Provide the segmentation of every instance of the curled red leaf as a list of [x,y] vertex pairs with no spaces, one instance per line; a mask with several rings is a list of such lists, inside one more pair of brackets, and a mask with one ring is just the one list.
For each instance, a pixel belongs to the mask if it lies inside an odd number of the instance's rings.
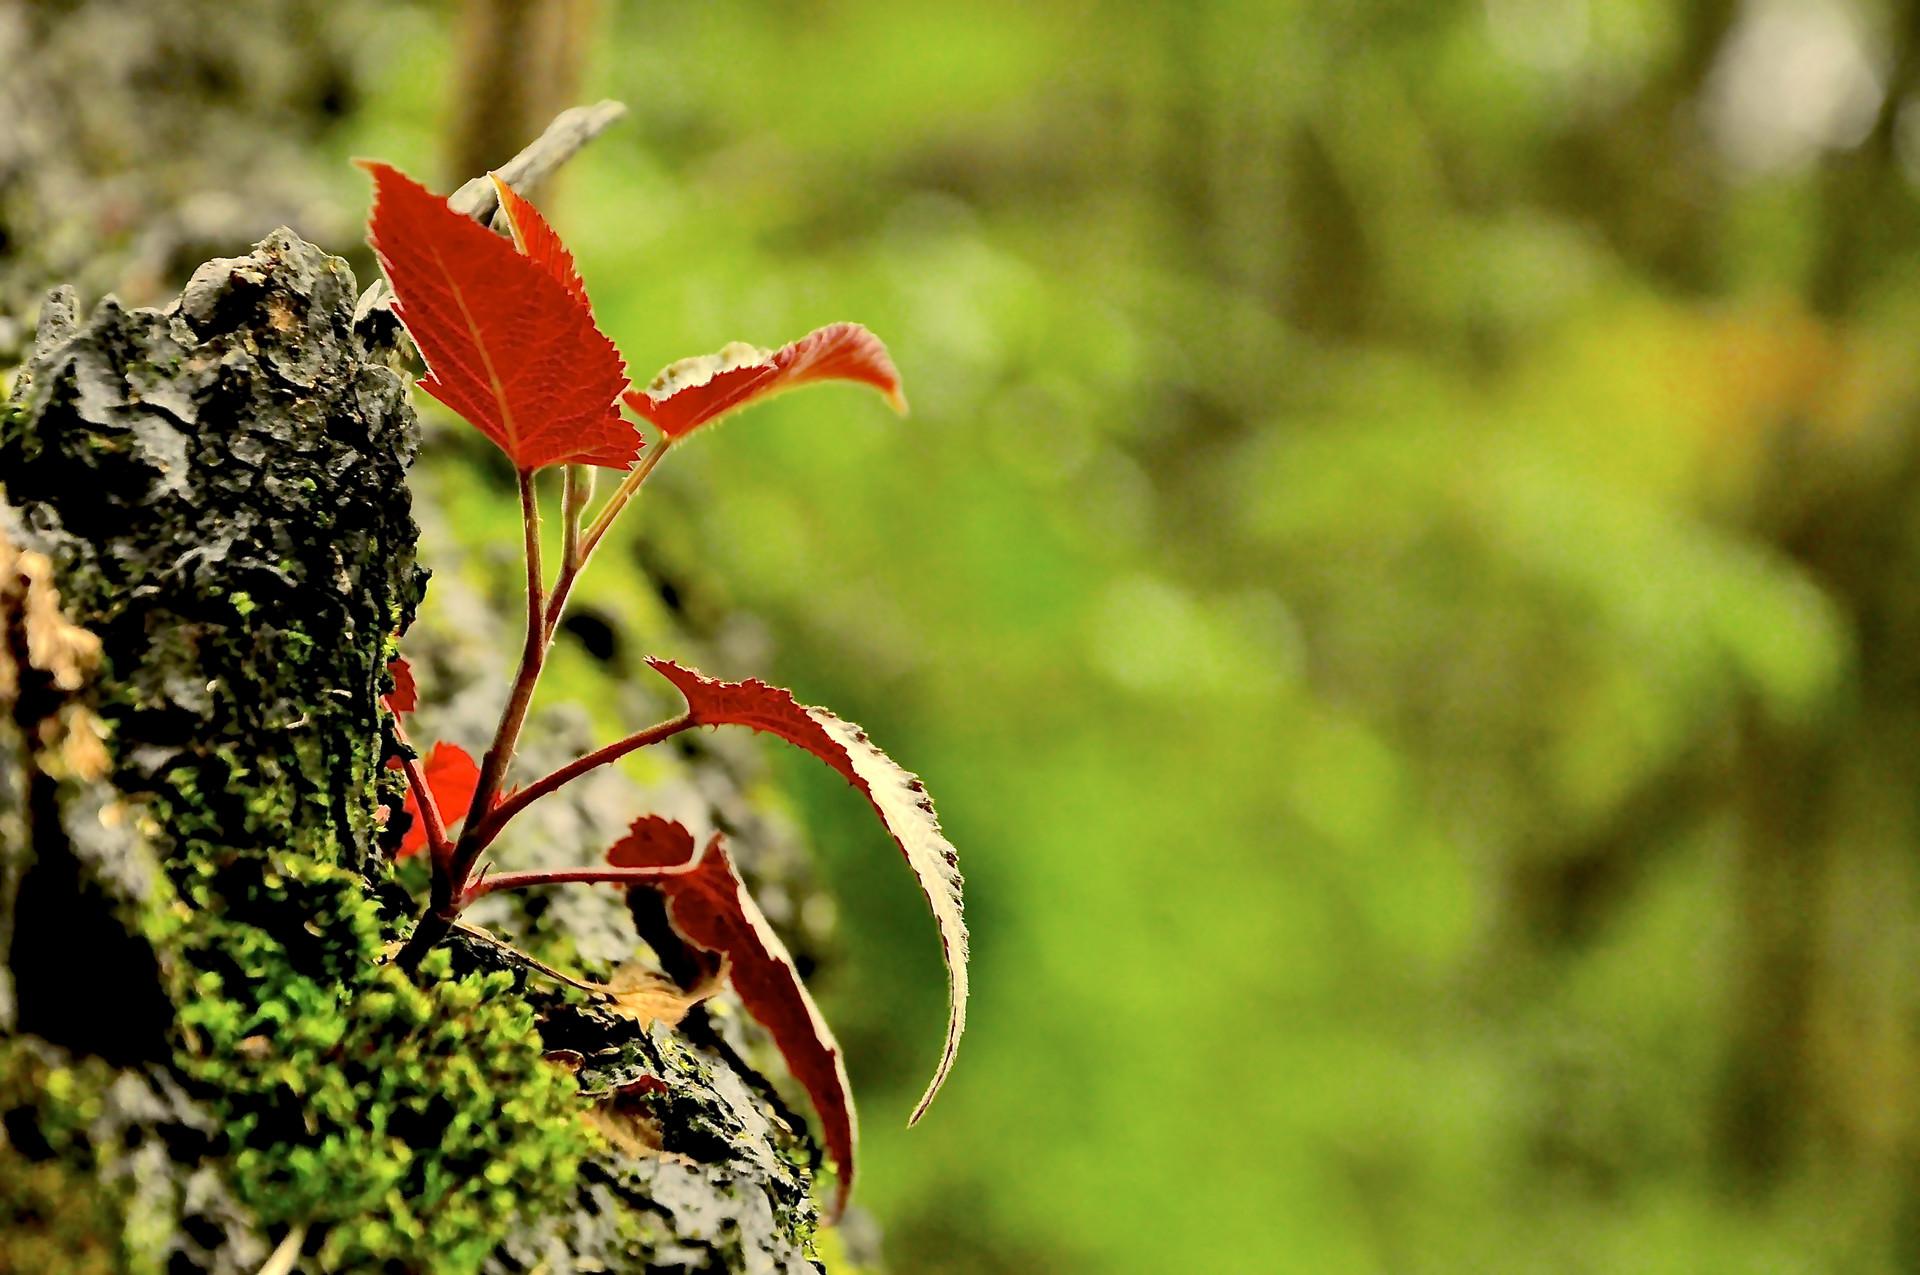
[[[449,829],[466,815],[479,782],[479,769],[471,755],[460,746],[442,741],[434,745],[423,766],[423,776],[436,806]],[[413,818],[396,853],[396,858],[407,858],[427,847],[426,827],[414,794],[410,791],[406,797],[405,810]]]
[[662,370],[645,390],[627,390],[623,400],[670,439],[677,439],[702,425],[781,392],[822,380],[847,380],[869,385],[883,394],[895,411],[904,414],[907,407],[897,370],[881,340],[862,325],[843,322],[822,327],[774,352],[736,341],[713,354],[680,360]]
[[680,690],[697,725],[737,724],[773,734],[815,755],[864,793],[909,864],[934,915],[943,948],[949,983],[949,1017],[943,1049],[932,1079],[909,1120],[914,1124],[925,1112],[950,1072],[965,1025],[968,991],[968,936],[963,913],[962,880],[956,850],[943,834],[931,800],[921,782],[874,746],[861,728],[822,708],[801,705],[786,691],[757,680],[730,683],[713,679],[668,660],[653,658],[647,662]]
[[626,470],[639,451],[639,434],[620,416],[617,400],[628,383],[621,355],[596,325],[584,295],[559,278],[552,253],[539,261],[448,206],[446,201],[386,164],[363,163],[376,185],[368,236],[396,297],[396,311],[424,357],[430,373],[419,385],[485,434],[523,471],[572,462]]
[[836,1220],[843,1211],[854,1181],[857,1119],[839,1047],[799,976],[789,953],[745,888],[717,833],[695,862],[693,837],[683,825],[657,815],[636,820],[627,834],[608,851],[608,861],[615,866],[674,868],[644,885],[663,894],[674,930],[690,944],[725,957],[731,984],[748,1012],[769,1031],[795,1079],[805,1088],[821,1123],[824,1141],[837,1170],[837,1188],[828,1220]]

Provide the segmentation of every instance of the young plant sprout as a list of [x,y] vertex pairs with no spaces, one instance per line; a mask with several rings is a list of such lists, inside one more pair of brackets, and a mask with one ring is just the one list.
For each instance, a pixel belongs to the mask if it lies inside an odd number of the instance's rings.
[[[683,940],[722,959],[741,1002],[768,1030],[816,1109],[839,1181],[829,1218],[838,1218],[853,1184],[856,1119],[839,1050],[783,947],[743,885],[717,834],[701,851],[686,827],[656,815],[642,816],[598,865],[493,873],[483,858],[517,814],[585,773],[698,726],[741,725],[776,735],[832,766],[867,798],[913,871],[934,914],[948,970],[949,1012],[945,1041],[933,1078],[908,1123],[921,1117],[951,1069],[965,1021],[968,943],[957,858],[919,781],[887,758],[858,727],[758,680],[726,683],[657,657],[647,663],[680,692],[686,709],[507,792],[504,784],[568,596],[613,524],[663,459],[697,428],[785,390],[825,379],[864,382],[905,412],[897,371],[880,339],[856,323],[825,326],[774,352],[739,343],[667,366],[644,390],[630,386],[622,356],[597,326],[571,255],[537,209],[496,177],[494,183],[513,238],[495,235],[389,165],[365,162],[376,192],[368,234],[395,297],[395,309],[428,366],[420,386],[487,436],[507,455],[517,473],[526,555],[526,629],[520,657],[497,727],[479,762],[456,744],[437,742],[422,761],[407,742],[399,719],[415,708],[417,693],[406,662],[395,660],[389,695],[409,791],[400,856],[426,851],[432,868],[430,899],[396,960],[412,972],[473,901],[491,892],[570,883],[597,883],[656,890]],[[561,558],[550,579],[542,564],[537,473],[563,466]],[[589,519],[595,468],[622,473],[618,486]],[[650,442],[621,414],[622,403],[655,431]]]

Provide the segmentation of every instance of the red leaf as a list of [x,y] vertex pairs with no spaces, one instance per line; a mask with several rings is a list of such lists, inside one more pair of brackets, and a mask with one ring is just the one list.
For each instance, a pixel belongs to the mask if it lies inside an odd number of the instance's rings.
[[692,866],[696,858],[694,836],[682,823],[658,815],[647,815],[633,821],[627,833],[608,852],[608,861],[615,866],[630,867],[680,868]]
[[417,688],[408,663],[404,658],[396,657],[388,664],[388,670],[394,681],[394,690],[387,694],[385,698],[390,710],[397,715],[413,712],[417,705]]
[[419,385],[492,439],[521,471],[570,462],[626,469],[639,451],[640,436],[620,415],[616,400],[628,384],[621,356],[596,326],[585,298],[556,277],[554,258],[536,261],[386,164],[364,163],[376,186],[368,234],[397,300],[396,312],[419,347],[430,373]]
[[956,851],[943,834],[931,801],[922,784],[873,745],[859,727],[822,708],[802,706],[786,691],[757,680],[733,683],[712,679],[668,660],[653,658],[647,662],[681,690],[696,724],[738,724],[774,734],[825,761],[864,793],[910,865],[932,910],[942,943],[949,980],[949,1018],[943,1051],[932,1080],[909,1120],[910,1125],[923,1115],[949,1073],[966,1023],[968,939],[963,913],[962,882]]
[[[689,871],[666,873],[648,885],[664,895],[675,931],[691,945],[726,957],[730,981],[748,1012],[770,1032],[795,1079],[806,1089],[820,1121],[828,1152],[836,1165],[838,1182],[829,1222],[843,1212],[854,1178],[857,1120],[839,1047],[795,969],[792,959],[739,878],[717,833]],[[616,866],[677,868],[694,860],[694,838],[683,825],[656,815],[635,820],[628,834],[608,851],[608,861]]]
[[[464,818],[472,801],[479,779],[479,770],[473,758],[462,747],[442,741],[435,744],[423,766],[423,778],[449,830]],[[424,821],[414,795],[409,791],[404,808],[413,818],[396,854],[396,858],[406,858],[427,847],[427,835]]]
[[551,275],[584,304],[587,300],[584,284],[579,275],[572,255],[539,210],[498,176],[490,173],[490,178],[511,226],[515,244],[520,252]]
[[821,380],[848,380],[866,384],[881,392],[895,411],[904,414],[907,409],[899,375],[883,343],[863,325],[842,322],[823,327],[772,353],[737,341],[714,354],[680,360],[663,369],[645,391],[627,390],[624,402],[673,440],[700,426],[780,392]]

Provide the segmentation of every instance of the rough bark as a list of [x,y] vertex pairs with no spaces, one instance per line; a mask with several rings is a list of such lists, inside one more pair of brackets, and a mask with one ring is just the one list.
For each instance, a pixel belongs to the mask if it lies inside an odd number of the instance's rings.
[[[0,481],[7,504],[0,578],[0,951],[12,983],[0,1063],[0,1270],[252,1271],[282,1242],[311,1269],[807,1271],[812,1147],[785,1122],[771,1089],[703,1019],[678,1032],[642,1026],[543,980],[486,942],[455,940],[414,986],[381,960],[412,917],[381,818],[400,798],[379,692],[390,645],[422,597],[406,474],[419,436],[379,313],[355,317],[356,284],[345,263],[282,230],[246,257],[207,263],[167,310],[124,310],[110,300],[82,318],[70,292],[48,302],[32,359],[0,418]],[[47,614],[99,654],[63,672],[48,667]]]

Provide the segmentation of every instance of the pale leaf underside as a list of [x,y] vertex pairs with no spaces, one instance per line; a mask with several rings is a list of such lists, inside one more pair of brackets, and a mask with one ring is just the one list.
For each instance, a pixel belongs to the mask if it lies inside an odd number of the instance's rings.
[[907,407],[897,370],[881,340],[860,324],[843,322],[824,326],[774,352],[738,341],[715,353],[681,360],[666,367],[645,390],[630,390],[623,396],[628,406],[672,439],[778,393],[819,381],[842,380],[865,384],[879,391],[896,411],[904,414]]

